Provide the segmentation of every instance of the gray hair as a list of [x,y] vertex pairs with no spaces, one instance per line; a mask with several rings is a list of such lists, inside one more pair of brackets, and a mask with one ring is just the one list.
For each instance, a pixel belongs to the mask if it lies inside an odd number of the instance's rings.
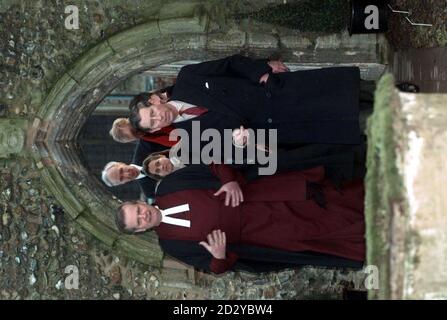
[[124,135],[122,131],[121,130],[122,126],[127,125],[131,126],[128,118],[118,118],[114,120],[111,130],[109,131],[109,135],[116,141],[122,143],[128,143],[137,140],[137,137],[130,138]]
[[119,162],[113,161],[108,163],[107,163],[104,168],[101,175],[103,181],[108,187],[112,187],[118,185],[120,184],[118,183],[113,183],[109,178],[107,173],[109,169],[118,164],[119,164]]

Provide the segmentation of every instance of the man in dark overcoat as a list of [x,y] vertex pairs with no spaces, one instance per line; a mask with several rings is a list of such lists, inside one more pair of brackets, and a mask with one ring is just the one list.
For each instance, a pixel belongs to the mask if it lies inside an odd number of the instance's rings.
[[[256,60],[239,55],[235,55],[223,59],[184,66],[181,70],[169,102],[155,107],[133,102],[135,107],[130,118],[133,125],[142,130],[154,132],[170,124],[177,128],[185,129],[188,133],[192,133],[192,123],[199,120],[201,131],[210,128],[221,130],[238,128],[242,125],[247,128],[256,129],[277,129],[278,144],[314,143],[331,144],[356,144],[360,143],[359,112],[360,73],[358,67],[336,67],[302,71],[276,73],[278,61]],[[185,111],[191,108],[192,112]]]

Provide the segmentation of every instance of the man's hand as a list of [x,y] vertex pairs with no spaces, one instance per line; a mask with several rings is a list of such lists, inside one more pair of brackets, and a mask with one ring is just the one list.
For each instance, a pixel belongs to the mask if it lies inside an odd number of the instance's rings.
[[[289,72],[290,70],[284,63],[278,60],[271,60],[273,61],[269,61],[268,64],[271,68],[272,69],[272,73],[276,73]],[[264,84],[266,83],[269,77],[269,74],[267,73],[263,75],[262,75],[259,81],[259,83]]]
[[230,200],[232,204],[232,207],[238,206],[240,203],[244,201],[243,194],[241,189],[239,185],[236,181],[232,181],[223,185],[214,195],[215,196],[219,196],[221,193],[226,192],[225,203],[226,207],[230,204]]
[[233,144],[238,147],[244,148],[247,145],[249,134],[248,130],[246,129],[242,126],[241,125],[239,129],[234,129],[232,134],[233,140]]
[[269,61],[268,64],[272,69],[272,73],[276,73],[289,72],[290,70],[282,61],[278,60],[271,60],[273,61]]
[[269,75],[268,73],[264,74],[260,79],[259,83],[263,84],[262,83],[266,84],[265,83],[267,82]]
[[202,246],[208,251],[209,251],[212,256],[217,259],[225,259],[226,255],[226,237],[225,233],[220,230],[213,230],[212,233],[208,234],[207,238],[208,242],[204,241],[203,241],[198,244]]
[[[245,148],[247,145],[249,137],[249,131],[242,126],[241,125],[239,129],[234,129],[232,135],[233,139],[233,143],[236,147]],[[269,148],[265,145],[260,144],[256,144],[256,148],[260,150],[261,151],[269,153],[270,152]]]

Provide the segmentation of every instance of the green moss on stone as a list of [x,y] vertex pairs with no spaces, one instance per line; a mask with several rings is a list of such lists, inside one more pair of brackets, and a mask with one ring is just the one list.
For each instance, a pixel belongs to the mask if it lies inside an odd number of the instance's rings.
[[365,214],[366,218],[367,258],[368,265],[376,265],[380,271],[380,291],[370,290],[370,298],[388,298],[390,293],[389,280],[389,264],[390,260],[389,245],[390,241],[389,237],[390,223],[392,215],[392,204],[402,198],[401,191],[403,187],[401,177],[396,166],[396,149],[397,133],[393,127],[394,116],[393,109],[399,102],[394,86],[394,79],[391,74],[387,74],[380,81],[376,90],[374,112],[368,121],[368,148],[366,184],[366,201]]

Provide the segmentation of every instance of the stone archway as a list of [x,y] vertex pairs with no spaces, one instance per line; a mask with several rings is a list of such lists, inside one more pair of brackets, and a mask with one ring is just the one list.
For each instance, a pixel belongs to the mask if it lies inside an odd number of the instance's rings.
[[[100,101],[122,80],[137,73],[163,64],[186,59],[205,60],[243,51],[259,56],[266,56],[279,49],[279,43],[271,40],[271,36],[259,37],[259,33],[256,41],[246,40],[238,41],[244,37],[237,37],[230,41],[232,34],[208,33],[209,20],[205,15],[188,18],[159,20],[143,24],[113,36],[100,43],[88,51],[70,67],[54,86],[46,98],[32,124],[32,137],[29,137],[31,154],[47,187],[61,204],[67,214],[83,228],[116,252],[130,257],[140,262],[155,266],[161,266],[163,255],[158,245],[157,237],[153,234],[133,236],[119,234],[114,225],[113,215],[119,202],[111,194],[98,180],[90,175],[79,155],[76,139],[84,123]],[[300,60],[300,55],[293,54],[296,47],[280,48],[292,63]]]
[[[115,199],[97,179],[90,176],[79,155],[76,142],[77,135],[88,117],[102,99],[122,80],[136,73],[170,62],[190,58],[202,60],[214,56],[211,52],[206,50],[206,17],[194,17],[190,19],[178,19],[149,22],[118,34],[104,41],[88,51],[63,75],[51,90],[33,123],[35,134],[32,155],[37,164],[44,182],[64,208],[67,214],[83,228],[116,252],[123,254],[143,263],[155,266],[161,266],[163,256],[158,244],[156,236],[152,234],[133,236],[119,234],[114,225],[113,214],[119,202]],[[224,55],[232,50],[220,52]]]

